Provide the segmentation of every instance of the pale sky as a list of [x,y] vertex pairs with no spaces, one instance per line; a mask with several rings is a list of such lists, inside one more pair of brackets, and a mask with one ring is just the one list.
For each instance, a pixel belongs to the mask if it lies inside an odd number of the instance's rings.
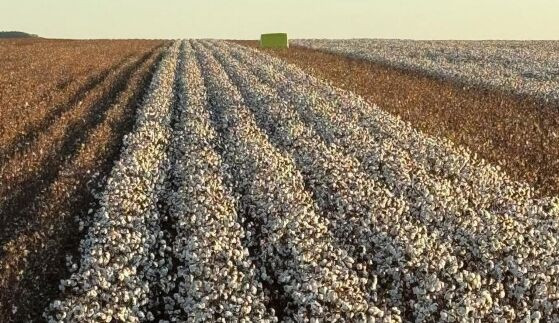
[[134,0],[0,0],[0,30],[17,30],[54,38],[222,38],[255,39],[264,32],[287,32],[290,38],[401,38],[424,39],[559,39],[559,0],[197,0],[164,0],[158,1]]

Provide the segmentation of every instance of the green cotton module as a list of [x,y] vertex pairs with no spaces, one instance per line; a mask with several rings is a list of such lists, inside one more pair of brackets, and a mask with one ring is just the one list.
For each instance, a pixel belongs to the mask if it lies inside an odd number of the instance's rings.
[[268,34],[262,34],[260,40],[260,47],[263,48],[288,48],[289,46],[288,40],[287,33],[270,33]]

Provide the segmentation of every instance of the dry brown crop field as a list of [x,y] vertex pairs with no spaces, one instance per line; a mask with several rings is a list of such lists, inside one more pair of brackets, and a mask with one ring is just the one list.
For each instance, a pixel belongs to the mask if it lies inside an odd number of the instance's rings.
[[0,291],[0,322],[20,321],[39,318],[50,297],[56,293],[60,279],[69,274],[65,258],[77,255],[80,236],[79,224],[74,218],[84,218],[94,198],[92,190],[101,184],[118,155],[123,137],[131,128],[135,112],[165,45],[163,41],[125,40],[121,41],[27,40],[1,40],[0,43],[0,195]]
[[538,98],[525,95],[513,95],[508,91],[500,91],[493,88],[474,86],[465,87],[462,83],[391,65],[373,62],[295,45],[286,50],[276,49],[259,49],[257,41],[236,41],[243,45],[258,49],[296,65],[304,70],[341,88],[361,95],[371,103],[397,115],[417,128],[429,134],[447,138],[459,145],[467,147],[484,159],[502,167],[513,178],[528,182],[535,187],[540,195],[559,194],[559,103],[555,101],[546,102]]

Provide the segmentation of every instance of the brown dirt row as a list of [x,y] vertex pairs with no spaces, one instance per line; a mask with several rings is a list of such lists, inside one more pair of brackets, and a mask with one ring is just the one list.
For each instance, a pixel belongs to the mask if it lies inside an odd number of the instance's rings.
[[77,103],[82,98],[73,95],[87,92],[97,85],[108,73],[128,58],[140,55],[161,45],[161,41],[139,41],[135,40],[113,41],[102,41],[44,40],[45,39],[25,40],[0,40],[0,107],[2,118],[0,118],[0,162],[13,153],[18,146],[25,144],[36,131],[49,125],[59,115]]
[[112,85],[114,90],[106,91],[96,90],[106,96],[93,101],[103,108],[97,112],[103,116],[97,123],[92,123],[87,127],[80,127],[80,133],[75,135],[84,137],[80,145],[75,145],[73,151],[68,152],[55,177],[43,191],[17,214],[25,220],[17,228],[18,233],[10,238],[3,246],[0,261],[0,322],[40,321],[43,310],[58,293],[58,286],[61,279],[70,275],[70,270],[66,265],[66,257],[70,256],[79,261],[78,245],[84,231],[80,231],[80,221],[86,221],[89,207],[94,207],[95,199],[92,188],[101,186],[118,156],[124,135],[132,129],[136,109],[140,103],[148,86],[156,66],[162,55],[162,49],[158,48],[141,60],[139,65],[128,73],[121,74],[119,79],[114,79],[108,86]]
[[340,88],[351,91],[360,95],[370,102],[398,116],[415,127],[430,135],[447,138],[456,144],[467,147],[481,157],[494,164],[498,164],[514,179],[528,182],[538,191],[538,195],[559,195],[559,106],[555,103],[544,103],[536,98],[512,96],[506,93],[480,87],[472,88],[419,73],[301,47],[293,46],[286,50],[258,49],[258,41],[234,41],[240,44],[261,50],[266,53],[280,58]]

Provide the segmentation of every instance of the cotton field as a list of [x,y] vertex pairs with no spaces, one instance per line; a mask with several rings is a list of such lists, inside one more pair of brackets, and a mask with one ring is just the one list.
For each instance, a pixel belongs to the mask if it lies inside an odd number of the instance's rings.
[[[332,86],[281,60],[249,48],[223,41],[185,40],[166,45],[135,117],[133,130],[123,138],[123,148],[87,218],[79,219],[83,232],[78,259],[69,259],[70,276],[60,281],[59,292],[44,310],[43,318],[51,322],[182,322],[186,321],[325,322],[462,322],[559,321],[559,197],[535,197],[532,186],[511,180],[504,171],[447,140],[428,136],[355,94]],[[344,44],[328,43],[340,50],[348,49]],[[550,88],[542,92],[554,96]]]
[[431,41],[397,40],[355,39],[351,40],[295,40],[294,44],[305,46],[368,60],[375,62],[393,65],[417,71],[425,72],[431,75],[461,82],[468,85],[482,85],[509,91],[515,94],[535,96],[551,101],[559,101],[559,42],[555,41]]
[[0,322],[37,322],[52,298],[56,297],[60,280],[68,276],[79,255],[79,242],[83,237],[89,209],[97,209],[98,193],[104,189],[106,176],[119,156],[124,135],[131,131],[138,106],[142,104],[144,95],[157,65],[170,42],[157,40],[95,40],[87,41],[32,39],[0,40],[0,286]]

